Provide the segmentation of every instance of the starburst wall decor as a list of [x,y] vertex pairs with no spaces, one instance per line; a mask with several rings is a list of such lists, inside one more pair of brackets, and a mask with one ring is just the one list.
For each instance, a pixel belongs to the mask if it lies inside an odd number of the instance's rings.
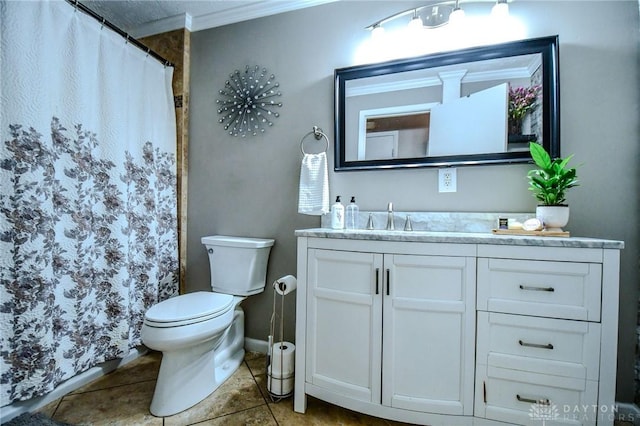
[[268,73],[267,69],[256,66],[252,68],[247,65],[244,72],[237,70],[230,74],[223,89],[219,91],[223,98],[216,101],[219,106],[217,113],[223,115],[219,120],[230,135],[244,137],[250,134],[255,136],[259,133],[264,133],[267,128],[273,125],[273,118],[279,117],[279,113],[274,110],[283,106],[274,99],[282,95],[278,89],[280,84],[274,81],[276,76]]

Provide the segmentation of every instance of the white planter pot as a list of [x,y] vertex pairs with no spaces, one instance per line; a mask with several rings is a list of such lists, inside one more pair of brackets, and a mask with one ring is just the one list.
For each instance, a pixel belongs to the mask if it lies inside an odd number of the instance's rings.
[[543,224],[545,231],[562,232],[563,227],[568,223],[570,209],[569,206],[537,206],[536,212],[536,216]]

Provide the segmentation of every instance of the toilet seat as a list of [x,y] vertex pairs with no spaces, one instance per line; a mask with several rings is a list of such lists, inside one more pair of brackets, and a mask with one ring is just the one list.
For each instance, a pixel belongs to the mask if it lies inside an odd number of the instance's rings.
[[205,321],[218,317],[232,309],[234,305],[234,299],[233,295],[201,291],[177,296],[166,300],[153,306],[146,312],[144,322],[148,326],[160,328],[178,327]]

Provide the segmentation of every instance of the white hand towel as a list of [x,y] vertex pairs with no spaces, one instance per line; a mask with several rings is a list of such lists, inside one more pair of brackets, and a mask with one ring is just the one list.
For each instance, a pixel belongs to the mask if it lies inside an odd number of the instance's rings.
[[314,154],[304,154],[302,161],[300,175],[298,212],[302,214],[315,215],[321,215],[329,212],[329,191],[327,161],[326,152]]

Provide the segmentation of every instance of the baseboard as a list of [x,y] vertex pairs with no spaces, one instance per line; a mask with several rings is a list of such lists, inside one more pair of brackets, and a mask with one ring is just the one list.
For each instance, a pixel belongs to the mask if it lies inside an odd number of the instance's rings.
[[640,408],[636,405],[632,403],[626,403],[616,402],[616,419],[622,421],[631,423],[635,426],[640,426]]
[[126,364],[147,353],[148,349],[142,346],[138,348],[132,349],[128,355],[121,359],[109,360],[76,375],[61,383],[52,391],[49,394],[23,401],[19,401],[0,408],[0,424],[3,424],[20,415],[26,412],[33,412],[73,391]]
[[269,346],[267,341],[245,337],[244,347],[246,351],[264,353],[262,354],[267,354],[268,350],[268,346]]

